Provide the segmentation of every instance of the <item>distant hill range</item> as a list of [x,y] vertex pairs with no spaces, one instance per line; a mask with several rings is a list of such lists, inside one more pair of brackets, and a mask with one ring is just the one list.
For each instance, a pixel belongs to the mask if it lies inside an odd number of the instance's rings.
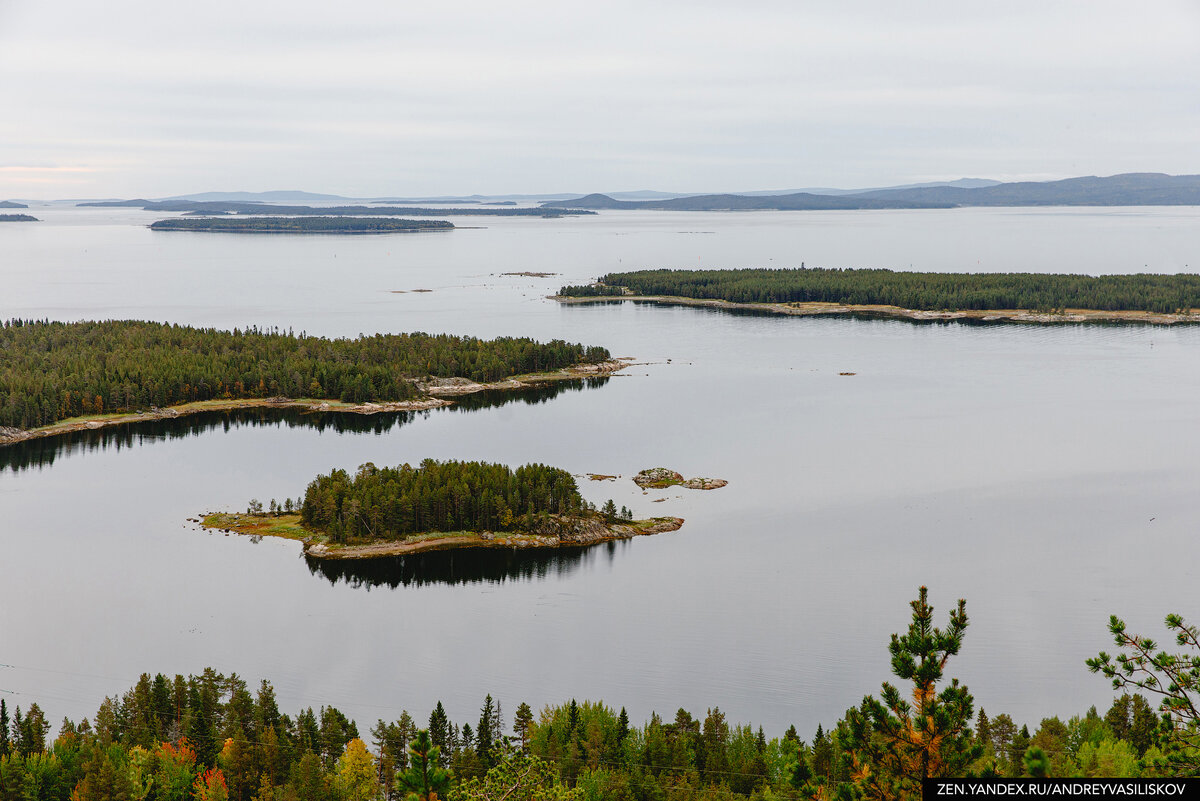
[[774,195],[704,195],[648,200],[619,200],[600,194],[544,203],[543,208],[566,207],[588,209],[727,210],[814,210],[946,208],[976,206],[1147,206],[1200,205],[1200,175],[1173,176],[1156,173],[1130,173],[1107,177],[1084,177],[1046,182],[997,183],[979,186],[950,185],[918,186],[851,192],[836,195],[822,194],[816,191]]
[[521,207],[512,206],[492,207],[482,204],[464,208],[437,208],[401,206],[334,206],[280,205],[234,201],[199,201],[187,200],[155,201],[135,199],[127,200],[80,202],[77,206],[90,207],[130,207],[154,211],[181,212],[194,216],[235,214],[261,216],[301,216],[310,215],[333,216],[503,216],[552,217],[596,214],[591,210],[573,208]]
[[28,208],[28,206],[24,204],[12,201],[0,201],[0,208],[11,209],[21,209]]

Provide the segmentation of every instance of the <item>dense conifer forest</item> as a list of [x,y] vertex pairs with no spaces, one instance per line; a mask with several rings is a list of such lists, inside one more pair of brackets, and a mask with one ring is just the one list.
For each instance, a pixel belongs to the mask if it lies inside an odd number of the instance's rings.
[[[333,705],[282,713],[272,684],[264,679],[253,690],[242,677],[207,669],[197,676],[142,675],[130,691],[104,700],[91,720],[64,720],[47,748],[50,719],[37,700],[15,709],[0,697],[0,801],[517,801],[691,801],[864,798],[917,801],[923,778],[1004,777],[1163,777],[1200,774],[1196,705],[1197,671],[1187,655],[1161,653],[1148,639],[1125,634],[1124,623],[1111,619],[1119,658],[1101,653],[1088,667],[1113,679],[1105,665],[1114,667],[1117,687],[1143,688],[1163,699],[1161,718],[1141,694],[1120,694],[1103,715],[1095,708],[1066,720],[1050,715],[1032,726],[978,709],[965,685],[943,675],[949,658],[959,652],[968,622],[962,600],[939,629],[922,587],[907,631],[891,640],[892,670],[902,686],[884,683],[878,698],[869,695],[826,729],[822,724],[804,739],[794,726],[768,737],[762,726],[732,722],[715,704],[698,715],[680,707],[670,719],[654,713],[638,727],[623,708],[574,699],[536,711],[523,701],[507,717],[500,701],[488,695],[475,716],[456,724],[439,700],[426,718],[403,710],[391,721],[379,717],[368,733]],[[1184,633],[1182,644],[1196,650],[1195,630],[1170,615],[1167,627]]]
[[256,328],[229,331],[137,321],[63,322],[13,320],[0,325],[0,425],[30,429],[75,416],[129,411],[205,400],[298,397],[337,399],[350,402],[410,400],[421,394],[412,380],[424,377],[462,377],[481,382],[609,359],[608,350],[555,340],[543,344],[526,338],[503,337],[492,340],[420,333],[362,336],[352,339],[331,339]]
[[371,218],[319,216],[285,217],[238,217],[226,217],[174,218],[157,221],[151,224],[150,229],[158,231],[188,231],[230,233],[310,233],[333,234],[367,234],[412,231],[451,230],[455,227],[448,221],[398,219],[385,217]]
[[1200,308],[1200,274],[1079,275],[1023,273],[946,273],[902,272],[880,269],[841,269],[803,268],[791,269],[685,270],[647,270],[604,275],[599,286],[565,286],[559,294],[577,297],[621,295],[623,286],[638,295],[658,295],[721,300],[742,303],[790,303],[821,302],[858,305],[889,305],[918,310],[975,310],[1008,309],[1051,310],[1073,308],[1112,311],[1140,311],[1164,313]]
[[425,459],[416,469],[407,464],[394,468],[379,468],[370,463],[362,465],[352,478],[345,470],[334,470],[313,480],[305,491],[300,519],[305,527],[327,533],[336,542],[397,539],[421,532],[528,530],[540,514],[577,515],[589,510],[589,505],[582,497],[570,472],[540,464],[528,464],[514,470],[504,465],[479,462],[439,461]]

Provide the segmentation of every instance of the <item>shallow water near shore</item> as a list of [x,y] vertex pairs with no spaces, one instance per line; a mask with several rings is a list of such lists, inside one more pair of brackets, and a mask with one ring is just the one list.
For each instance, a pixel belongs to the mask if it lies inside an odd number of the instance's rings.
[[[844,319],[788,319],[636,304],[562,307],[543,296],[609,271],[650,267],[826,266],[1098,272],[1177,271],[1200,265],[1200,209],[1051,209],[731,214],[612,213],[562,220],[479,218],[477,230],[365,238],[246,237],[150,232],[143,225],[162,216],[129,209],[31,209],[45,224],[0,232],[0,315],[6,318],[141,318],[220,327],[271,325],[335,337],[395,330],[560,338],[604,346],[639,363],[597,387],[570,386],[510,399],[460,399],[455,407],[376,418],[272,412],[217,413],[0,449],[0,605],[6,654],[0,684],[12,706],[38,700],[51,718],[91,716],[104,695],[125,691],[141,672],[197,672],[207,665],[276,683],[283,709],[333,703],[364,726],[407,710],[421,719],[440,698],[455,721],[474,720],[487,692],[508,708],[589,698],[627,707],[633,719],[719,705],[731,720],[763,724],[775,736],[794,721],[806,739],[888,678],[887,635],[904,628],[918,584],[927,584],[940,621],[961,596],[973,622],[951,668],[987,710],[1035,726],[1043,716],[1079,714],[1112,698],[1107,682],[1087,673],[1082,660],[1111,645],[1105,624],[1111,612],[1156,638],[1168,610],[1196,617],[1194,524],[1200,481],[1200,329],[1127,326],[981,326]],[[679,531],[555,555],[451,553],[362,565],[312,565],[294,544],[199,532],[188,517],[301,494],[309,479],[334,467],[415,462],[427,457],[549,463],[577,473],[586,498],[687,520]],[[630,477],[652,465],[731,482],[710,492],[637,489]],[[502,276],[513,271],[556,272],[556,277]],[[587,481],[585,473],[621,475],[617,481]]]

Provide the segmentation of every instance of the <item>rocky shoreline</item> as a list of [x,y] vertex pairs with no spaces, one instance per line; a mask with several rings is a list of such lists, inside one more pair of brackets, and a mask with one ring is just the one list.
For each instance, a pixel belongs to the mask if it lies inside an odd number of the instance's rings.
[[1082,309],[1068,309],[1052,312],[1025,310],[954,310],[936,311],[916,310],[886,305],[863,305],[816,302],[804,303],[741,303],[715,299],[703,299],[674,296],[646,296],[632,294],[620,296],[572,297],[555,295],[548,298],[567,305],[631,301],[686,306],[797,316],[848,316],[906,320],[916,322],[958,321],[988,323],[1060,324],[1069,323],[1109,323],[1167,325],[1200,323],[1200,313],[1163,313],[1140,311],[1113,311]]
[[663,489],[675,486],[679,486],[687,489],[704,490],[713,490],[728,486],[728,481],[719,478],[697,477],[686,479],[679,473],[668,468],[658,467],[641,470],[633,479],[634,483],[643,489]]
[[488,390],[516,390],[550,382],[608,375],[618,372],[628,366],[632,359],[619,358],[594,364],[581,364],[553,372],[517,376],[497,382],[479,383],[463,378],[435,379],[426,383],[413,382],[428,397],[407,401],[371,402],[356,404],[324,399],[294,399],[281,397],[200,401],[166,408],[153,407],[149,410],[68,420],[31,430],[0,426],[0,446],[80,431],[173,418],[205,412],[252,408],[297,408],[314,412],[344,412],[368,415],[380,413],[423,410],[452,405],[453,401],[446,398]]
[[324,536],[305,531],[298,524],[298,515],[264,515],[211,513],[201,516],[198,521],[204,529],[254,536],[274,536],[302,541],[304,555],[317,559],[346,560],[392,557],[432,551],[467,548],[528,549],[589,546],[605,542],[678,530],[685,521],[677,517],[658,517],[645,520],[609,523],[598,517],[568,517],[551,515],[538,530],[527,532],[454,532],[417,535],[402,540],[353,545],[330,544]]

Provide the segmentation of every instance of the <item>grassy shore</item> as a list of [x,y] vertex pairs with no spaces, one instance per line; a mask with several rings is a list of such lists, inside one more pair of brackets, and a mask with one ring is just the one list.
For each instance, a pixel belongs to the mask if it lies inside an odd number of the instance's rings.
[[341,543],[331,543],[324,534],[307,530],[301,525],[299,513],[282,514],[210,513],[200,518],[200,525],[207,529],[251,536],[268,536],[303,541],[305,555],[321,559],[368,559],[412,554],[430,551],[469,548],[539,548],[578,547],[604,542],[678,530],[684,522],[682,518],[660,517],[643,520],[607,523],[597,518],[585,520],[584,533],[568,537],[518,532],[433,532],[411,535],[402,540]]

